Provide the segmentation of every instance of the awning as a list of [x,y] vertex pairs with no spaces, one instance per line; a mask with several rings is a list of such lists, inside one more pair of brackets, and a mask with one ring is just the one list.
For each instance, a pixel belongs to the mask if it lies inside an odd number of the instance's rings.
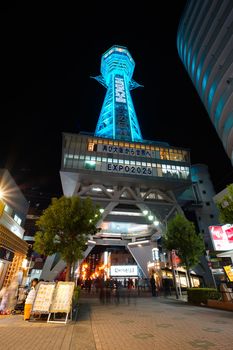
[[233,259],[233,250],[229,250],[218,254],[215,255],[218,257],[231,257],[232,261]]

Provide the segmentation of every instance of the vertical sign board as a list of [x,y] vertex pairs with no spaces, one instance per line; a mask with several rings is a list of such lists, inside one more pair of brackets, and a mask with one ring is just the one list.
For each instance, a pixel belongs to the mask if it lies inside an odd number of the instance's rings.
[[117,139],[124,140],[129,140],[131,139],[130,130],[129,119],[127,102],[126,97],[125,84],[124,77],[116,73],[115,78],[114,84],[115,94],[115,126],[116,130],[115,134]]
[[54,283],[56,282],[40,282],[36,288],[36,294],[34,302],[32,308],[32,313],[49,313],[49,311],[53,296],[56,284]]

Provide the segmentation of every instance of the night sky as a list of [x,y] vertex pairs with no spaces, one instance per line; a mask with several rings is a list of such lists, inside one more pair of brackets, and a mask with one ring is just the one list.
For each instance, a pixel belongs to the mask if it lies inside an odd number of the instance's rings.
[[70,132],[75,133],[81,131],[94,132],[106,90],[89,76],[100,75],[100,62],[102,53],[115,44],[127,47],[135,61],[136,65],[133,78],[144,86],[133,91],[132,96],[144,139],[151,140],[166,141],[172,146],[188,147],[191,152],[191,164],[204,163],[208,165],[211,177],[216,191],[220,191],[229,183],[233,182],[233,169],[220,140],[196,91],[178,56],[176,45],[176,37],[179,20],[185,5],[186,0],[155,2],[156,9],[151,9],[152,3],[140,2],[140,6],[133,2],[117,2],[115,12],[110,7],[109,2],[96,1],[94,5],[89,2],[85,5],[73,7],[64,3],[60,6],[30,7],[19,5],[1,10],[1,82],[2,86],[1,103],[0,167],[7,167],[29,200],[35,192],[45,198],[62,195],[59,172],[60,168],[62,132]]

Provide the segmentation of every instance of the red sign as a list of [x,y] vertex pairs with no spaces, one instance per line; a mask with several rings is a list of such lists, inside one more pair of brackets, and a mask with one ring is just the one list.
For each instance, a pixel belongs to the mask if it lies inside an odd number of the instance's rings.
[[233,226],[230,227],[225,229],[225,231],[227,235],[228,241],[233,243]]
[[209,229],[212,239],[215,250],[219,250],[221,251],[228,250],[232,250],[233,248],[233,225],[227,224],[226,225],[220,226],[209,226]]

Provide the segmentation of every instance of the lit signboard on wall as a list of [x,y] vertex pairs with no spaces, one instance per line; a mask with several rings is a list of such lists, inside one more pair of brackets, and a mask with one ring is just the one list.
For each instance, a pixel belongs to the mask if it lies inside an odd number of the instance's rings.
[[227,265],[229,266],[225,266],[223,267],[226,274],[229,279],[230,282],[233,282],[233,272],[231,266],[232,265]]
[[138,274],[138,267],[135,265],[121,265],[117,266],[111,266],[110,273],[111,276],[137,276]]
[[209,226],[209,229],[211,236],[213,244],[215,250],[219,251],[232,250],[233,248],[233,225],[227,224],[226,225],[220,226]]

